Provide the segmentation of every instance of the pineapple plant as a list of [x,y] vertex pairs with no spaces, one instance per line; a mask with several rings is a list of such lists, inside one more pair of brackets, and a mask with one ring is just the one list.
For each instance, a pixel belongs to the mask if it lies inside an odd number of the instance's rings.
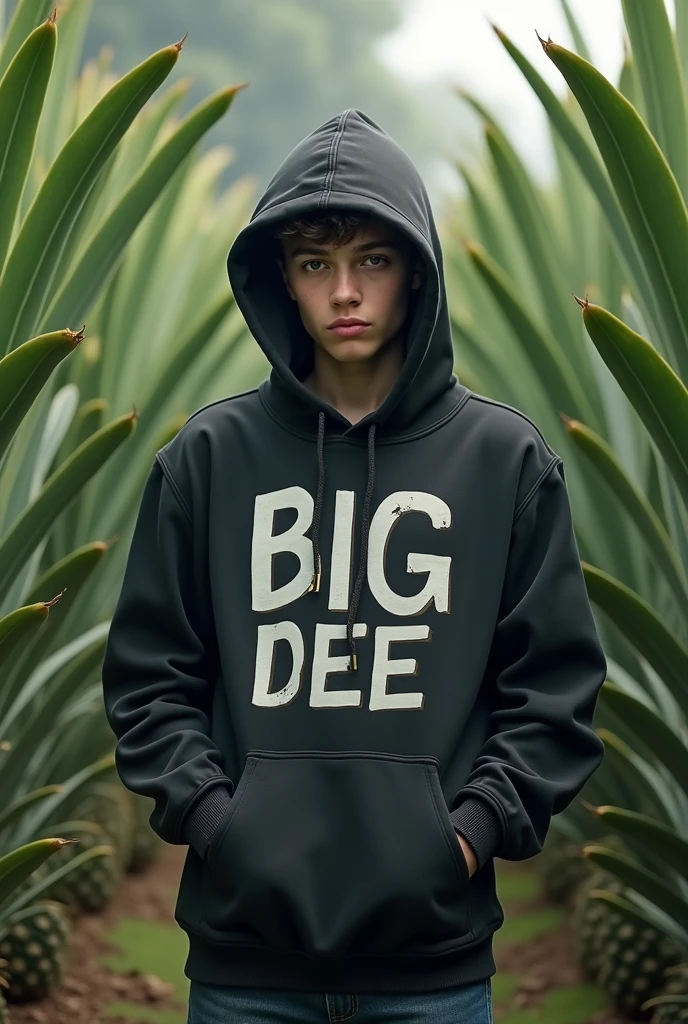
[[[581,839],[583,857],[606,872],[592,881],[607,893],[593,896],[589,880],[579,892],[577,923],[579,954],[587,971],[607,988],[622,1011],[639,1010],[661,986],[668,961],[688,960],[688,837],[685,830],[688,765],[688,313],[685,267],[688,243],[688,4],[676,4],[674,25],[663,1],[621,0],[628,45],[616,87],[591,63],[580,30],[575,29],[576,51],[540,37],[544,59],[558,69],[568,90],[560,100],[528,57],[495,25],[496,35],[541,102],[549,118],[560,181],[541,189],[499,124],[476,98],[465,96],[485,125],[486,166],[464,173],[469,197],[456,202],[454,235],[463,245],[447,246],[448,287],[458,357],[471,386],[530,415],[564,458],[582,567],[609,667],[596,712],[597,731],[605,744],[605,760],[588,784],[589,802],[575,802],[561,813],[567,835]],[[617,850],[599,833],[609,828],[632,842],[634,857]]]
[[572,919],[574,944],[579,961],[586,975],[591,981],[596,982],[599,975],[605,944],[612,939],[614,931],[622,922],[621,914],[614,911],[611,906],[590,896],[590,890],[594,888],[600,889],[606,882],[606,890],[619,895],[623,890],[622,884],[607,873],[603,874],[601,869],[589,875],[586,883],[582,884],[577,890],[574,901],[574,910]]
[[688,1021],[688,963],[685,962],[668,969],[665,973],[667,979],[658,997],[649,1000],[643,1005],[643,1009],[654,1008],[650,1024],[683,1024]]
[[5,996],[8,1002],[23,1002],[41,999],[62,979],[66,954],[71,936],[71,923],[64,907],[49,901],[41,901],[28,908],[21,918],[4,930],[4,935],[0,942],[0,953],[6,963],[4,971],[8,984],[5,990]]
[[[18,0],[4,34],[0,23],[0,328],[0,666],[0,854],[57,831],[72,814],[88,769],[113,745],[103,709],[98,675],[126,545],[115,544],[128,522],[161,436],[178,427],[182,410],[198,404],[210,380],[218,380],[214,362],[194,377],[191,368],[207,340],[226,350],[227,339],[246,339],[230,294],[218,302],[215,284],[227,276],[215,252],[237,228],[249,203],[249,188],[237,189],[220,210],[205,161],[200,169],[195,146],[229,108],[241,86],[223,88],[178,120],[173,109],[183,101],[186,85],[178,82],[164,95],[154,96],[178,63],[184,40],[161,48],[120,78],[100,60],[86,67],[81,77],[68,82],[54,67],[76,67],[84,12],[81,4],[54,5],[43,0]],[[152,275],[145,308],[158,309],[170,276],[159,264],[171,254],[168,242],[155,247],[159,277],[155,288],[145,232],[160,237],[156,213],[168,219],[175,205],[197,204],[193,239],[209,243],[206,266],[190,260],[185,286],[177,280],[173,294],[194,312],[181,320],[191,326],[142,373],[139,342],[126,351],[103,324],[129,318],[128,295],[117,269],[125,260],[127,272],[143,261]],[[142,411],[124,488],[101,487],[108,462],[135,434],[139,407]],[[122,865],[130,858],[123,816],[102,821]],[[29,900],[45,893],[28,892],[47,881],[34,876],[24,892]],[[116,366],[108,363],[112,346],[119,349]],[[92,860],[91,844],[84,839],[79,847]],[[128,383],[118,397],[115,392],[126,375]],[[127,411],[110,420],[115,405]],[[91,329],[82,349],[86,319]],[[176,191],[165,189],[176,174]]]
[[602,890],[622,897],[626,887],[610,872],[597,867],[577,890],[574,905],[574,943],[579,961],[589,979],[603,987],[621,1013],[639,1014],[643,1003],[662,989],[665,968],[679,964],[684,955],[682,949],[672,940],[648,924],[633,921],[609,903],[592,896],[592,890]]
[[[216,302],[211,264],[220,280],[224,272],[212,244],[204,246],[206,266],[191,262],[185,286],[177,279],[173,294],[188,305],[179,322],[191,324],[174,346],[165,346],[151,374],[139,372],[139,338],[126,350],[103,324],[131,318],[117,265],[126,256],[128,269],[149,257],[147,244],[124,251],[146,218],[153,237],[159,238],[160,223],[148,215],[177,171],[177,192],[158,213],[171,220],[174,203],[215,206],[206,165],[195,159],[194,147],[229,107],[239,87],[225,88],[191,111],[182,122],[169,116],[185,94],[179,84],[138,115],[177,64],[183,41],[162,48],[118,80],[101,61],[71,83],[52,68],[76,66],[83,4],[64,4],[59,11],[49,0],[18,0],[0,45],[0,541],[0,946],[0,1024],[8,1018],[6,1000],[38,998],[58,977],[69,926],[65,904],[99,910],[109,896],[128,856],[125,826],[107,799],[110,814],[101,828],[73,817],[95,776],[113,770],[112,736],[104,717],[98,676],[124,552],[112,547],[134,506],[158,438],[179,427],[180,411],[197,403],[210,382],[218,382],[219,349],[225,374],[227,340],[246,338],[230,297]],[[240,190],[207,218],[193,218],[194,241],[222,245],[237,226],[249,197]],[[134,397],[143,413],[124,490],[103,481],[105,466],[133,434],[138,414],[129,412]],[[147,290],[147,308],[157,310],[169,276],[162,256],[175,258],[168,242],[155,247],[161,273]],[[217,347],[198,374],[189,372],[207,339]],[[108,420],[105,410],[117,406],[127,412]],[[82,349],[86,319],[92,317],[90,335]],[[49,900],[52,887],[67,900]],[[81,841],[55,837],[75,832]],[[118,351],[115,365],[106,355]]]
[[102,841],[109,843],[114,847],[116,860],[121,872],[125,871],[132,857],[134,830],[134,814],[128,791],[118,781],[94,783],[74,810],[74,816],[99,825],[106,838]]
[[[60,823],[62,833],[73,838],[53,854],[50,861],[39,864],[33,872],[18,885],[13,895],[16,900],[37,884],[44,883],[39,898],[59,902],[75,916],[85,912],[95,912],[103,909],[112,897],[124,870],[117,848],[99,823],[86,819]],[[50,877],[55,871],[71,864],[73,869],[51,882]],[[84,852],[108,849],[109,855],[101,857],[83,857]],[[88,807],[90,792],[78,806],[82,809]]]
[[[46,861],[75,844],[75,840],[47,837],[21,845],[0,856],[0,987],[0,1024],[5,1020],[5,1002],[16,1002],[41,998],[60,980],[71,935],[69,914],[65,906],[44,898],[48,888],[78,869],[86,862],[98,860],[111,861],[113,849],[95,839],[96,844],[67,863],[49,870]],[[4,811],[5,823],[10,819],[11,808]],[[33,803],[47,794],[39,792],[38,796],[32,795]],[[80,823],[95,829],[90,823]]]
[[[45,891],[46,898],[63,904],[75,914],[102,911],[112,898],[123,875],[123,868],[115,852],[113,856],[85,860],[63,877],[53,882]],[[101,847],[107,840],[103,835],[100,826],[84,821],[79,831],[79,842],[74,845],[66,846],[53,855],[51,868],[60,867],[74,859],[78,853]]]

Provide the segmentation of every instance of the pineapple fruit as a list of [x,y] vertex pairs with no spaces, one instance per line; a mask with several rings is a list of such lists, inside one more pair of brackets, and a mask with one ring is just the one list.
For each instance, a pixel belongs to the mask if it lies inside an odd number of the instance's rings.
[[121,871],[125,871],[131,858],[134,833],[134,813],[130,794],[118,780],[92,784],[87,793],[74,809],[73,817],[90,821],[101,826],[106,838],[102,841],[111,845],[115,848],[115,859]]
[[71,936],[71,923],[64,907],[49,901],[43,901],[33,905],[22,919],[2,930],[6,933],[0,941],[0,954],[6,964],[2,969],[8,984],[4,994],[7,1002],[25,1002],[43,998],[63,977],[65,960]]
[[63,847],[52,856],[50,862],[52,870],[67,862],[85,850],[94,846],[109,845],[113,846],[113,856],[95,858],[86,862],[52,885],[45,894],[50,898],[64,904],[76,913],[101,911],[111,899],[131,859],[133,846],[134,818],[129,794],[119,780],[93,783],[72,812],[75,819],[91,823],[98,831],[82,830],[77,832],[80,843]]
[[651,926],[633,922],[611,905],[589,895],[590,889],[597,888],[621,895],[626,889],[617,877],[602,868],[596,868],[577,891],[574,903],[574,941],[578,958],[587,976],[605,989],[620,1012],[628,1014],[639,1014],[643,1002],[659,992],[665,980],[663,972],[668,967],[679,963],[683,958],[681,949],[677,944]]
[[[121,862],[114,853],[112,856],[95,857],[86,861],[62,878],[52,883],[45,893],[45,897],[63,904],[76,914],[87,912],[99,912],[105,907],[114,895],[123,873]],[[50,857],[51,870],[55,870],[85,850],[96,846],[109,845],[109,836],[84,830],[78,833],[79,843],[65,845]]]

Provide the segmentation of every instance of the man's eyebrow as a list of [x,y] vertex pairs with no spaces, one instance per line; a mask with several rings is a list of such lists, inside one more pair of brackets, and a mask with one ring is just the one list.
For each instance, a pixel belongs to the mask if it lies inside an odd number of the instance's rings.
[[[402,247],[399,243],[391,240],[373,240],[354,247],[354,252],[361,252],[379,248],[390,248],[401,251]],[[329,255],[330,250],[313,246],[299,246],[290,253],[290,257],[309,254],[324,255]]]

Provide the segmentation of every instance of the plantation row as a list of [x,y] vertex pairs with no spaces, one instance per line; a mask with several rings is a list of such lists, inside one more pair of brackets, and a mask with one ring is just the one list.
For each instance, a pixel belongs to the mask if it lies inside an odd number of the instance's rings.
[[225,245],[245,216],[250,192],[243,181],[218,199],[215,182],[230,158],[223,149],[198,156],[198,142],[230,106],[239,86],[222,90],[180,120],[174,115],[189,86],[185,79],[156,96],[179,59],[182,43],[164,47],[120,79],[109,72],[111,54],[104,52],[74,79],[92,0],[65,2],[58,16],[46,0],[21,0],[4,34],[0,56],[0,390],[0,664],[0,1021],[8,1020],[6,1002],[40,999],[60,980],[74,920],[80,913],[102,910],[124,874],[151,863],[162,844],[148,824],[154,801],[125,791],[114,768],[114,737],[105,718],[100,671],[112,610],[143,485],[155,453],[216,386],[221,394],[250,384],[262,368],[253,351],[239,344],[245,330],[226,286]]
[[454,209],[447,232],[447,270],[459,378],[475,390],[515,406],[532,417],[564,460],[582,566],[608,665],[595,719],[605,746],[605,758],[574,804],[554,818],[543,852],[536,859],[551,897],[571,902],[579,959],[588,976],[602,985],[622,1012],[663,1023],[688,1020],[688,411],[688,211],[688,122],[687,118],[688,8],[678,3],[675,30],[662,0],[623,0],[627,52],[616,89],[591,63],[583,33],[563,1],[577,53],[541,37],[542,51],[568,86],[563,101],[502,31],[495,33],[539,100],[548,119],[558,181],[550,189],[539,186],[490,112],[474,96],[460,95],[482,118],[487,156],[481,169],[459,167],[469,198]]

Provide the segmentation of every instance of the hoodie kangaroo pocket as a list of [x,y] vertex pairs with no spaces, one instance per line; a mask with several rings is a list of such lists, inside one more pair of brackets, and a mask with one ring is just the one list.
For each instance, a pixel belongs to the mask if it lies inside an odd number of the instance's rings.
[[282,751],[250,750],[230,807],[212,837],[207,854],[208,874],[205,907],[198,929],[210,941],[254,945],[321,958],[441,954],[473,940],[468,903],[470,882],[467,867],[440,785],[436,758],[368,752]]

